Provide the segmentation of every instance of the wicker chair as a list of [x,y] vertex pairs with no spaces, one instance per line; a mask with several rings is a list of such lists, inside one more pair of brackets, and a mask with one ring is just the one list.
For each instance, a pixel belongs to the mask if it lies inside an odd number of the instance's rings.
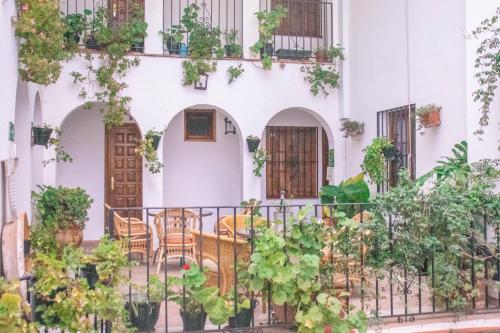
[[[236,260],[249,261],[250,257],[250,250],[245,241],[238,239],[235,242],[234,238],[205,232],[201,233],[197,230],[192,230],[191,232],[196,244],[196,256],[199,264],[208,268],[209,273],[219,274],[221,278],[220,285],[221,294],[224,294],[234,286],[234,268],[235,260],[234,255],[236,250]],[[217,272],[217,262],[219,268],[219,272]]]
[[[236,215],[236,224],[234,215],[230,215],[222,217],[219,221],[219,229],[218,231],[219,235],[226,235],[230,237],[234,237],[234,232],[235,226],[237,231],[242,230],[249,226],[251,223],[251,215],[238,214],[240,215]],[[261,224],[265,223],[265,219],[259,216],[253,216],[253,225],[254,227]],[[215,233],[217,233],[217,225],[215,228]]]
[[160,271],[162,262],[170,258],[188,258],[195,262],[195,243],[191,232],[199,227],[199,216],[191,210],[185,209],[167,209],[156,214],[154,220],[157,236],[159,240],[159,259],[157,269],[157,275]]
[[[139,219],[134,217],[127,218],[121,217],[115,210],[113,219],[114,231],[114,237],[118,240],[127,240],[127,248],[130,243],[130,253],[138,253],[142,255],[150,255],[153,248],[153,244],[152,229]],[[107,204],[106,206],[107,210],[111,209]]]

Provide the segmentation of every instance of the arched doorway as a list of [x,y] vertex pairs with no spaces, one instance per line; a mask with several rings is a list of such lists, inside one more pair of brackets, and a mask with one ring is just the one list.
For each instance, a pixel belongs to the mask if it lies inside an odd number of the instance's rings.
[[92,109],[88,110],[81,106],[70,112],[62,122],[60,127],[64,132],[61,138],[61,144],[73,158],[73,163],[58,163],[56,167],[56,184],[71,187],[80,187],[86,190],[93,200],[93,204],[89,210],[89,221],[84,231],[84,240],[97,240],[103,235],[105,223],[104,218],[104,206],[107,202],[112,207],[142,206],[142,159],[135,151],[137,144],[136,139],[140,137],[140,132],[137,125],[133,119],[127,117],[125,124],[121,127],[106,129],[102,121],[102,115],[100,111],[104,105],[96,104]]
[[263,180],[261,184],[261,195],[263,200],[267,201],[280,199],[282,195],[298,203],[303,202],[316,201],[321,187],[329,182],[333,181],[333,151],[332,132],[329,126],[321,117],[311,110],[296,107],[284,110],[274,115],[267,123],[262,136],[262,145],[267,151],[269,158],[266,164]]

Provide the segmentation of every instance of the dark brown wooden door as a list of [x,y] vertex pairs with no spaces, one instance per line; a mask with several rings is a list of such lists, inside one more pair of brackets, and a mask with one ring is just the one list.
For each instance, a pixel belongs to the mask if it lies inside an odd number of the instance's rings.
[[106,203],[112,207],[142,207],[142,158],[136,151],[138,144],[136,140],[140,137],[140,133],[136,124],[125,124],[121,127],[116,127],[106,130]]
[[269,155],[269,159],[266,164],[266,188],[267,198],[280,198],[280,191],[285,191],[287,198],[316,198],[318,190],[317,186],[318,152],[317,127],[311,127],[267,126],[266,129],[266,149]]
[[109,4],[110,22],[113,27],[119,26],[121,23],[129,21],[133,12],[135,7],[139,6],[144,9],[144,0],[112,0],[108,2]]

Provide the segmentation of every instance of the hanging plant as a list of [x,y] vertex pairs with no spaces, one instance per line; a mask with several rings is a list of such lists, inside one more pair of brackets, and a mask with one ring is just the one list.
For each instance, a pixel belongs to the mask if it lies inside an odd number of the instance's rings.
[[378,185],[382,184],[386,179],[387,170],[386,167],[386,158],[391,158],[395,150],[393,145],[391,141],[383,137],[373,139],[371,144],[366,147],[363,151],[365,154],[363,162],[361,165],[362,170],[369,178],[371,183]]
[[163,165],[159,160],[157,150],[154,143],[153,135],[148,131],[149,137],[147,133],[144,139],[137,139],[138,145],[136,152],[140,154],[145,160],[145,167],[148,168],[151,173],[155,174],[160,172]]
[[363,133],[364,135],[364,123],[353,120],[352,120],[346,119],[348,120],[343,121],[342,126],[340,130],[345,133],[343,137],[350,137],[354,139],[359,138]]
[[268,11],[266,10],[255,13],[256,16],[259,22],[259,40],[250,48],[253,53],[260,54],[262,61],[263,70],[271,70],[272,66],[272,58],[274,50],[272,42],[274,32],[279,26],[281,22],[288,14],[288,8],[283,7],[281,4]]
[[483,20],[480,25],[471,33],[472,37],[478,39],[483,38],[479,47],[476,52],[477,57],[475,61],[475,67],[478,71],[475,76],[478,80],[479,88],[473,92],[474,101],[480,103],[480,108],[481,116],[479,120],[479,124],[480,128],[474,133],[478,135],[484,134],[484,127],[488,126],[489,122],[489,118],[490,108],[495,96],[495,92],[498,86],[497,82],[500,76],[500,7],[497,7],[495,15],[490,18]]
[[136,5],[129,21],[117,26],[108,25],[108,9],[103,7],[98,8],[91,24],[92,30],[88,35],[87,40],[92,39],[98,44],[101,51],[98,56],[98,65],[94,64],[94,56],[87,52],[85,58],[88,62],[87,67],[88,71],[85,75],[79,72],[71,72],[74,82],[82,85],[80,97],[86,99],[85,108],[89,109],[93,107],[95,101],[106,103],[106,108],[99,109],[103,114],[103,121],[107,128],[123,125],[124,116],[129,113],[132,98],[123,94],[128,85],[124,82],[124,78],[130,68],[139,66],[140,61],[139,57],[130,57],[126,54],[131,50],[132,46],[143,40],[146,36],[147,23],[145,23],[143,9]]
[[[44,167],[48,165],[53,162],[72,162],[72,157],[66,152],[64,148],[61,144],[61,137],[63,133],[63,130],[57,127],[53,127],[44,123],[43,125],[32,125],[32,135],[33,133],[32,141],[33,145],[40,145],[46,148],[53,148],[55,152],[55,157],[48,160],[41,161]],[[55,137],[51,135],[55,133]]]
[[326,98],[329,94],[328,89],[336,89],[339,85],[340,75],[337,69],[337,62],[340,60],[344,60],[344,56],[341,48],[332,47],[326,51],[327,57],[331,57],[332,61],[332,65],[324,66],[318,64],[302,66],[301,68],[301,72],[305,73],[304,80],[310,83],[310,90],[313,95],[316,96],[321,92]]
[[211,62],[207,60],[203,59],[198,59],[196,60],[185,60],[182,62],[183,72],[183,86],[189,86],[194,85],[200,82],[202,76],[216,71],[217,65],[215,61]]
[[255,176],[260,177],[262,176],[262,171],[265,164],[268,159],[268,156],[267,151],[261,148],[258,148],[254,151],[253,156],[253,162],[254,168],[253,172]]
[[259,137],[257,136],[250,135],[246,137],[246,140],[249,152],[254,153],[258,148],[261,141]]
[[417,109],[416,114],[418,125],[417,131],[422,129],[439,126],[441,124],[440,117],[441,107],[434,104],[428,104]]
[[158,149],[159,143],[164,132],[163,130],[161,131],[157,131],[153,129],[151,129],[147,131],[145,135],[145,139],[153,141],[152,142],[153,147],[155,150],[156,151]]
[[228,84],[229,84],[233,83],[236,79],[240,77],[241,74],[245,71],[242,67],[242,64],[240,64],[236,67],[237,66],[230,66],[227,70],[228,80]]
[[65,39],[64,35],[66,30],[59,13],[59,2],[56,0],[18,0],[19,10],[19,16],[15,26],[15,32],[16,36],[21,38],[18,57],[21,64],[19,71],[20,77],[25,81],[45,85],[53,84],[59,79],[61,71],[61,62],[66,61],[72,57],[72,54],[65,49]]

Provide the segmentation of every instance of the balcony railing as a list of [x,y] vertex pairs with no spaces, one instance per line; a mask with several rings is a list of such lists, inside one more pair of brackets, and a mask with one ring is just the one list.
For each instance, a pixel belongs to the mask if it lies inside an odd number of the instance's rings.
[[[166,54],[186,56],[189,52],[189,32],[182,26],[181,21],[187,7],[196,5],[198,9],[198,22],[210,29],[218,29],[221,33],[221,46],[232,45],[239,45],[239,52],[231,52],[231,48],[225,47],[226,56],[235,57],[241,56],[241,47],[243,40],[243,0],[164,0],[164,15],[163,24],[164,38],[163,49]],[[181,35],[179,39],[167,37],[178,32]]]
[[288,9],[288,15],[282,20],[281,24],[274,33],[273,42],[274,53],[278,58],[289,59],[307,59],[313,56],[314,52],[319,49],[326,49],[335,45],[337,30],[334,28],[335,16],[334,6],[331,0],[260,0],[260,10],[271,10],[279,5]]
[[[94,20],[97,12],[100,8],[104,8],[107,12],[107,24],[112,27],[118,26],[123,22],[128,22],[136,5],[140,4],[142,1],[132,0],[125,1],[109,0],[59,0],[59,7],[62,16],[65,16],[79,14],[86,20],[86,27],[80,39],[79,43],[88,48],[98,48],[93,39],[89,43],[89,38],[94,32],[92,24],[92,20]],[[142,42],[131,45],[131,50],[137,52],[144,52],[144,43]]]
[[[276,206],[192,207],[111,208],[106,209],[106,232],[118,238],[128,239],[129,258],[134,258],[135,254],[141,254],[141,265],[129,269],[130,282],[146,284],[153,272],[162,272],[156,275],[165,281],[170,275],[178,275],[179,267],[176,262],[195,261],[204,265],[211,260],[209,282],[218,287],[221,293],[233,290],[233,286],[238,285],[237,261],[250,258],[255,246],[256,224],[265,224],[287,237],[291,237],[287,231],[290,225],[297,222],[292,217],[304,206],[294,205],[274,205]],[[366,264],[367,249],[362,246],[354,247],[359,238],[353,238],[351,244],[355,249],[359,248],[359,254],[344,257],[335,255],[332,261],[333,272],[331,278],[335,290],[346,291],[345,302],[365,311],[369,317],[376,318],[394,317],[401,321],[413,321],[417,316],[444,313],[450,311],[448,302],[439,302],[433,291],[436,283],[440,277],[434,274],[434,258],[430,259],[426,268],[411,269],[391,264],[374,274],[367,274],[374,271]],[[474,255],[467,261],[473,264],[463,271],[474,288],[478,288],[481,296],[472,297],[471,310],[475,312],[500,310],[499,293],[494,284],[500,277],[498,258],[492,253],[483,260],[477,260]],[[261,331],[265,327],[289,326],[294,320],[285,303],[284,308],[274,305],[271,300],[272,289],[265,297],[257,297],[257,305],[252,311],[249,332]],[[336,204],[332,205],[315,205],[309,214],[335,226],[336,220],[327,216],[334,216],[332,212],[342,210],[361,225],[368,222],[370,206],[363,204]],[[162,303],[163,313],[155,327],[157,331],[182,331],[182,323],[178,306],[166,297]],[[499,232],[485,220],[483,238],[498,248]],[[393,217],[387,216],[387,226],[391,242],[399,227]],[[485,249],[475,245],[471,239],[472,253],[478,254]],[[206,330],[221,330],[221,326],[207,324]],[[165,264],[165,252],[167,259],[174,259],[175,266]],[[142,220],[142,231],[138,229],[138,219]],[[240,215],[246,215],[243,225]],[[480,279],[479,269],[485,274]],[[387,278],[380,278],[382,271]]]

